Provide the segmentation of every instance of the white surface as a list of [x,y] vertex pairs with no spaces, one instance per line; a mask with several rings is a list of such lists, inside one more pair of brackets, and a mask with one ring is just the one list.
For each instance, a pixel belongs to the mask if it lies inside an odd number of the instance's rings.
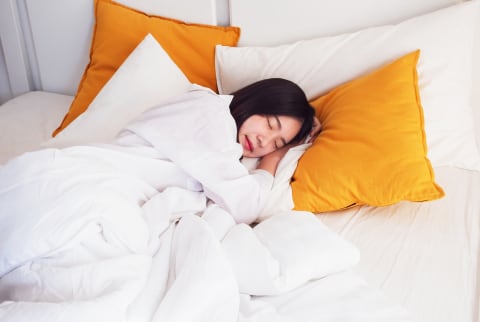
[[[250,173],[240,162],[243,148],[236,140],[237,134],[235,123],[229,109],[230,97],[219,96],[209,89],[195,85],[189,91],[164,104],[156,106],[144,113],[122,131],[116,141],[124,143],[126,139],[139,138],[163,157],[174,162],[184,171],[201,182],[202,186],[197,183],[197,190],[203,190],[206,196],[224,209],[228,211],[237,223],[251,223],[255,221],[273,183],[273,176],[265,170],[259,170]],[[246,196],[245,191],[250,192]]]
[[59,94],[44,92],[29,92],[15,98],[0,106],[0,164],[4,163],[9,159],[22,153],[40,148],[40,144],[51,137],[52,132],[62,120],[74,97]]
[[23,50],[23,40],[17,4],[19,1],[11,0],[0,1],[0,44],[4,61],[0,61],[4,66],[6,73],[2,79],[6,79],[9,81],[1,84],[2,92],[7,92],[12,98],[30,90],[29,78],[27,66],[27,59],[26,54]]
[[477,139],[477,144],[480,149],[480,57],[480,18],[477,22],[476,31],[476,45],[474,55],[475,59],[473,69],[474,70],[473,77],[473,99],[476,129]]
[[217,25],[216,6],[216,0],[197,0],[193,1],[189,0],[174,0],[176,1],[168,0],[115,0],[115,2],[134,8],[152,15],[167,17],[189,22]]
[[322,37],[276,46],[243,46],[237,47],[217,46],[216,55],[216,65],[217,81],[220,92],[226,94],[231,93],[253,82],[270,77],[281,77],[294,81],[304,89],[308,98],[313,99],[324,94],[336,86],[366,74],[412,51],[421,50],[418,66],[418,82],[424,114],[428,156],[433,166],[447,165],[480,170],[480,153],[477,146],[475,130],[473,120],[472,88],[473,76],[472,71],[476,32],[475,28],[480,16],[480,0],[452,6],[427,14],[409,19],[396,25],[387,25],[329,37]]
[[53,138],[44,144],[45,147],[61,147],[99,142],[111,142],[124,127],[147,109],[160,104],[185,92],[190,88],[191,84],[183,73],[150,33],[133,51],[104,86],[86,110],[68,126]]
[[[194,143],[184,146],[183,137],[179,136],[159,150],[144,146],[69,147],[63,150],[48,149],[26,154],[0,168],[0,209],[10,209],[0,213],[0,320],[12,322],[28,321],[43,322],[69,321],[114,322],[126,320],[127,316],[135,321],[146,322],[166,321],[170,322],[199,321],[237,322],[239,313],[253,321],[261,312],[239,311],[240,290],[248,294],[285,295],[311,281],[351,269],[358,259],[356,248],[327,229],[313,214],[284,212],[252,227],[244,224],[226,226],[222,233],[214,229],[222,216],[230,219],[233,214],[207,201],[208,191],[194,191],[189,186],[189,178],[195,178],[206,188],[219,179],[227,189],[216,190],[221,199],[228,199],[238,192],[236,185],[228,187],[232,179],[221,173],[215,163],[198,164],[196,156],[203,160],[212,153],[209,144],[197,144],[192,158],[190,148]],[[358,315],[366,321],[411,321],[404,310],[386,299],[381,293],[365,284],[361,278],[340,278],[320,279],[322,286],[301,299],[310,307],[309,297],[322,296],[330,300],[317,303],[313,309],[322,309],[322,322],[346,321],[359,322]],[[252,267],[256,267],[255,273],[262,274],[260,279],[249,278]],[[250,196],[249,184],[243,191],[243,197]],[[196,133],[207,130],[201,121]],[[275,321],[286,321],[282,314]],[[347,298],[349,311],[343,308]],[[288,313],[304,314],[305,310]],[[193,162],[197,167],[188,167]]]
[[387,298],[378,290],[371,288],[367,283],[351,272],[347,271],[339,274],[333,274],[319,280],[315,280],[296,290],[282,295],[270,297],[253,297],[249,303],[241,300],[241,313],[247,313],[247,318],[238,320],[241,322],[324,322],[328,321],[343,322],[351,321],[356,322],[422,322],[414,319],[405,309],[398,305],[392,305],[392,301]]
[[[478,321],[478,316],[471,319],[472,307],[479,304],[479,299],[469,295],[474,293],[472,286],[477,284],[476,275],[471,271],[477,267],[478,245],[478,192],[478,175],[462,170],[439,170],[437,175],[439,182],[444,186],[449,201],[456,200],[445,208],[443,203],[402,205],[394,206],[395,210],[381,208],[375,209],[352,209],[344,215],[335,214],[322,221],[358,245],[363,256],[359,270],[371,284],[382,286],[390,297],[403,303],[411,310],[426,318],[423,322]],[[36,148],[43,140],[48,138],[68,109],[72,97],[47,93],[32,92],[0,107],[0,158]],[[271,299],[276,309],[300,315],[295,321],[310,314],[318,317],[319,304],[328,300],[335,301],[327,294],[318,302],[319,294],[325,294],[323,284],[319,283],[319,293],[309,286],[292,295]],[[264,2],[237,0],[241,3],[253,5],[244,12],[254,32],[260,32],[268,26],[258,27],[259,22],[264,20],[255,16],[256,10],[260,10]],[[1,32],[3,50],[20,59],[14,62],[20,66],[20,74],[31,72],[21,59],[22,52],[10,43],[5,47],[3,24]],[[270,303],[263,303],[261,298],[257,298],[246,313],[253,313],[252,318],[272,314]],[[315,15],[315,21],[321,24],[323,18],[331,23],[348,24],[349,21],[327,13],[323,9],[311,10]],[[425,5],[443,6],[444,0],[434,1],[408,1],[414,8]],[[2,5],[22,2],[10,0],[0,2],[0,24],[8,21],[3,18],[7,13]],[[293,8],[303,8],[296,0],[294,6],[287,6],[286,12],[296,18]],[[348,296],[355,287],[351,283],[342,287],[343,295]],[[470,258],[470,263],[459,265],[449,258]],[[382,12],[372,11],[368,5],[361,5],[371,13],[383,19]],[[352,4],[338,3],[341,10],[358,5],[354,0]],[[305,16],[300,15],[296,24],[308,26]],[[321,6],[336,6],[332,1],[314,2]],[[277,2],[269,4],[268,13],[281,12],[273,8]],[[442,264],[453,271],[452,279]],[[418,244],[401,242],[410,240],[415,241],[422,239]],[[13,85],[24,87],[25,79]],[[373,306],[380,301],[375,297],[371,297]],[[191,230],[185,229],[185,233],[192,239]],[[459,280],[459,289],[468,291],[461,294],[456,288]],[[389,4],[395,13],[398,7],[382,0]],[[49,72],[57,73],[58,69],[49,68]],[[341,279],[345,282],[354,281],[361,285],[357,280]],[[215,281],[219,277],[207,275]],[[95,254],[83,253],[88,258]],[[282,25],[287,25],[286,20],[282,18]],[[249,33],[246,24],[243,32]],[[153,303],[156,298],[148,297]],[[442,221],[447,216],[447,224]],[[72,316],[67,316],[66,320],[71,320]],[[338,312],[345,306],[339,306]],[[49,11],[43,14],[49,16]]]
[[[26,5],[29,31],[32,35],[26,35],[32,38],[34,51],[29,51],[33,71],[38,74],[40,88],[47,91],[71,95],[75,94],[81,76],[88,61],[90,44],[94,21],[93,10],[93,1],[88,0],[63,1],[59,0],[27,0]],[[50,72],[53,67],[55,73]]]
[[461,1],[455,0],[393,0],[388,1],[380,0],[353,1],[347,0],[334,1],[322,0],[282,0],[268,1],[246,0],[230,0],[230,24],[241,26],[242,34],[239,42],[239,46],[250,45],[276,45],[297,40],[354,31],[362,28],[390,23],[397,23],[407,18],[431,11]]
[[[478,202],[480,191],[480,173],[445,167],[435,168],[437,180],[446,191],[446,198],[426,203],[404,203],[382,208],[362,207],[319,216],[324,224],[358,246],[361,254],[358,272],[371,284],[385,290],[388,297],[422,317],[423,322],[478,321],[469,317],[476,311],[478,300],[475,296],[477,281],[477,261],[480,224],[480,206]],[[57,110],[56,116],[60,118],[68,107],[71,97],[46,93],[30,93],[9,103],[19,106],[7,105],[3,113],[15,111],[17,120],[22,106],[27,108],[29,114],[24,116],[26,121],[31,121],[33,115],[37,119],[52,120],[51,115],[46,115],[42,109],[48,106],[57,106],[49,111]],[[255,299],[253,303],[261,303],[266,311],[257,311],[257,315],[265,314],[276,308],[287,314],[299,314],[298,307],[306,314],[309,305],[313,305],[309,299],[312,295],[307,287],[305,292],[299,290],[293,298],[289,295],[272,299],[264,303],[259,299]],[[47,137],[58,123],[51,121],[50,128],[40,128],[35,126],[43,122],[21,123],[32,129],[36,128]],[[39,144],[38,137],[26,142],[31,149],[34,144]],[[20,127],[16,126],[9,129],[20,131]],[[315,300],[315,310],[320,310]]]
[[389,207],[377,208],[365,206],[345,211],[319,215],[323,223],[360,248],[361,258],[357,271],[370,283],[381,288],[388,296],[416,314],[419,321],[426,322],[477,321],[479,281],[477,276],[480,232],[480,172],[471,171],[447,167],[435,168],[436,179],[445,190],[446,196],[440,200],[424,203],[403,202]]

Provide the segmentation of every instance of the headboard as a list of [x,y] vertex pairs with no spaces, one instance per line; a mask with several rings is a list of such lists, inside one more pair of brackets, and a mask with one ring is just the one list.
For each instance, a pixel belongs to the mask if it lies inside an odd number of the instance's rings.
[[[1,0],[0,5],[0,42],[1,46],[0,55],[0,104],[9,99],[30,90],[41,90],[70,95],[75,93],[86,64],[88,63],[93,23],[93,0],[26,0],[22,1],[12,0]],[[116,2],[135,7],[151,14],[174,18],[189,22],[212,24],[226,23],[228,13],[223,5],[217,5],[216,0],[197,0],[193,1],[185,0],[120,0]]]

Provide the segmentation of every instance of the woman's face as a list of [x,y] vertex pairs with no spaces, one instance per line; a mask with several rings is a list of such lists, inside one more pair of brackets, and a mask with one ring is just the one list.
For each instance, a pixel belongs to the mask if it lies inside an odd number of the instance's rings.
[[243,156],[248,157],[261,157],[277,149],[282,147],[291,141],[299,131],[302,124],[300,120],[296,118],[288,116],[264,115],[252,115],[244,121],[239,130],[238,135],[238,140],[243,148]]

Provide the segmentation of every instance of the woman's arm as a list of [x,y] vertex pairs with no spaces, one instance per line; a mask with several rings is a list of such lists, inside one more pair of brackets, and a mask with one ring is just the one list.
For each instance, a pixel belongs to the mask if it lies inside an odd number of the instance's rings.
[[217,95],[204,90],[188,93],[181,97],[177,101],[153,108],[143,114],[142,118],[126,127],[159,152],[162,158],[170,161],[189,176],[199,183],[200,188],[194,187],[194,189],[202,189],[205,196],[230,213],[237,223],[250,223],[256,220],[263,208],[273,184],[273,176],[265,171],[250,173],[246,167],[240,163],[243,149],[236,139],[237,134],[235,122],[228,107],[229,102]]
[[277,167],[281,160],[292,146],[291,145],[287,145],[270,153],[262,157],[259,162],[257,166],[257,169],[261,169],[267,171],[274,176],[276,172]]

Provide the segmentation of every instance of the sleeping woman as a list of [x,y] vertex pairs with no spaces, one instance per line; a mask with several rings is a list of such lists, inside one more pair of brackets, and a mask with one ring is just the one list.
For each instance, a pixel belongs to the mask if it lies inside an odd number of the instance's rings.
[[[20,222],[24,225],[19,233],[26,235],[40,232],[38,225],[52,225],[49,230],[86,216],[92,218],[100,214],[104,218],[110,213],[132,209],[135,213],[154,196],[169,190],[194,192],[209,202],[214,203],[229,213],[237,223],[251,223],[255,221],[264,204],[272,185],[275,172],[278,164],[290,146],[301,143],[310,135],[316,135],[319,125],[303,91],[295,83],[277,78],[258,81],[230,95],[218,95],[208,89],[193,85],[191,90],[166,104],[155,107],[145,112],[121,132],[113,143],[70,147],[62,149],[48,149],[27,153],[12,160],[0,169],[0,219],[1,223],[0,252],[5,251],[10,239],[15,232],[14,226]],[[257,169],[249,172],[241,162],[242,156],[260,158]]]
[[[162,154],[161,158],[170,160],[186,173],[205,194],[210,199],[227,210],[234,218],[236,222],[251,223],[256,219],[271,188],[277,165],[291,146],[303,142],[307,136],[318,132],[319,123],[301,88],[292,82],[284,79],[275,78],[260,81],[247,86],[228,96],[219,96],[210,91],[200,87],[194,87],[190,92],[165,106],[155,108],[147,112],[138,120],[121,133],[116,143],[129,146],[137,144],[153,147],[157,153]],[[241,157],[260,158],[256,171],[249,173],[240,162]]]
[[[20,316],[19,321],[38,320],[35,313],[61,308],[58,322],[73,315],[68,308],[77,309],[76,303],[90,303],[87,310],[82,305],[81,318],[87,321],[90,312],[93,318],[98,315],[100,307],[113,307],[133,301],[144,284],[139,276],[146,276],[150,270],[153,256],[159,258],[170,278],[169,267],[179,267],[169,263],[171,256],[161,250],[174,251],[175,240],[183,236],[188,239],[188,249],[195,250],[191,243],[202,245],[199,241],[210,229],[188,225],[206,218],[206,214],[219,213],[231,223],[251,223],[255,221],[272,186],[277,165],[290,147],[317,133],[319,126],[303,91],[292,82],[281,79],[269,79],[254,83],[228,96],[218,95],[207,89],[194,85],[190,91],[167,103],[148,110],[123,130],[112,143],[69,147],[61,149],[45,149],[21,155],[0,168],[0,304],[0,317],[6,314],[9,321],[16,321],[13,316]],[[260,158],[257,169],[250,171],[241,163],[242,156]],[[106,283],[85,283],[91,276]],[[121,310],[109,310],[107,315],[122,314]],[[201,280],[206,280],[205,273],[200,270]],[[110,301],[116,305],[99,305]],[[67,306],[54,306],[61,301]],[[33,315],[25,319],[25,312]],[[220,278],[215,270],[214,279]]]

